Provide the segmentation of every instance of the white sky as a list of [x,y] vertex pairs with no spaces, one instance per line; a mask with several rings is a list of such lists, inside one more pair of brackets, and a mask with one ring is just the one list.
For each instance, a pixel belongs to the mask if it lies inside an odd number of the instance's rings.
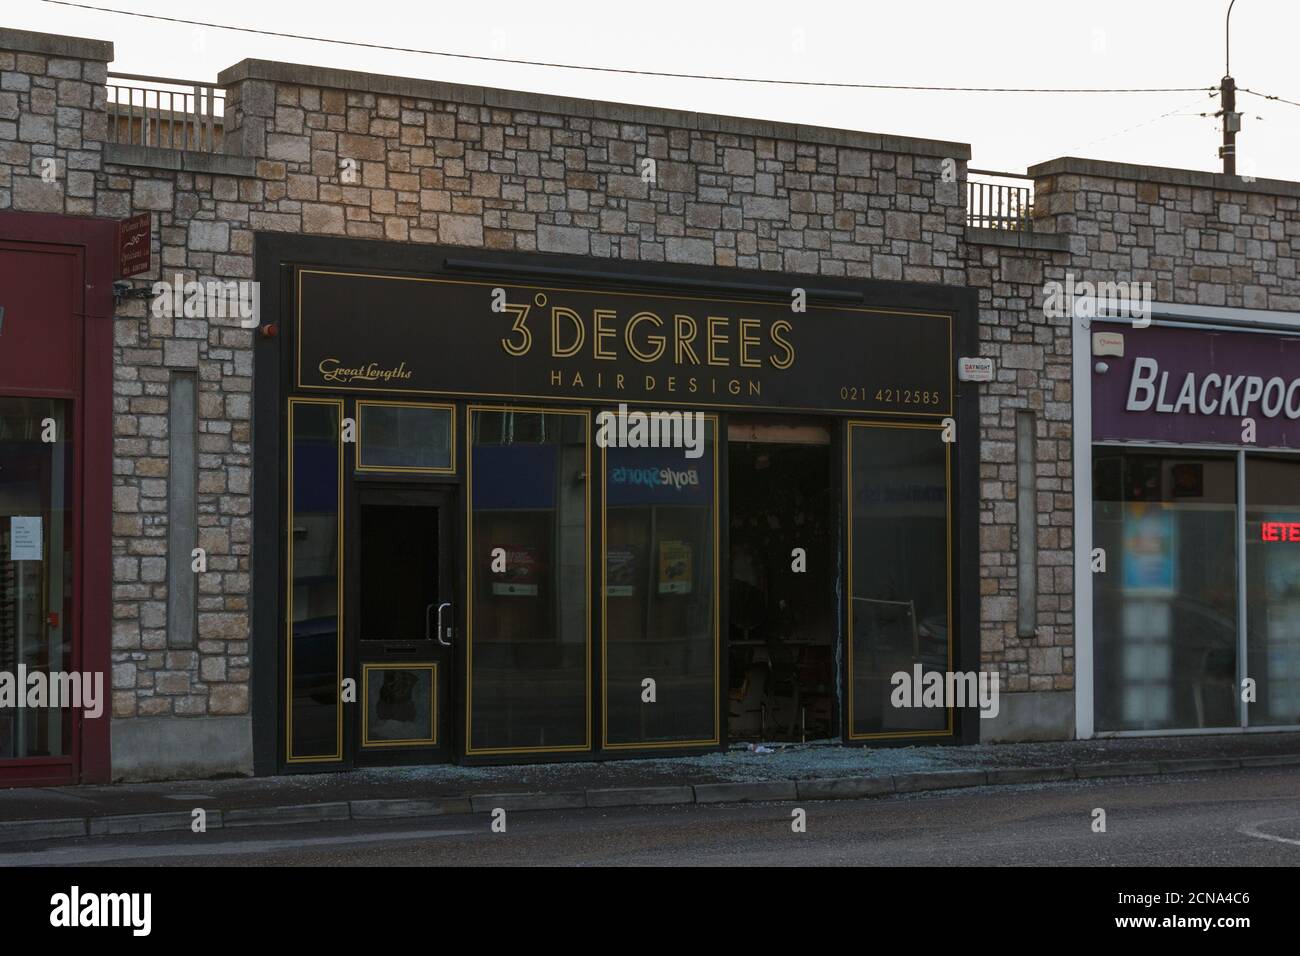
[[[1060,87],[1216,87],[1224,69],[1224,16],[1229,0],[965,0],[794,2],[703,0],[434,0],[425,3],[402,0],[222,0],[85,0],[93,5],[267,30],[453,52],[652,70],[846,82],[971,86]],[[835,90],[618,75],[476,62],[208,29],[22,0],[4,0],[3,26],[114,41],[116,71],[211,81],[220,70],[248,57],[971,143],[975,167],[1015,171],[1064,155],[1205,170],[1219,170],[1217,118],[1162,114],[1214,112],[1219,101],[1196,93],[1065,95]],[[1238,85],[1300,102],[1300,4],[1293,0],[1237,0],[1232,16],[1232,69]],[[1244,132],[1238,137],[1239,173],[1300,181],[1300,108],[1239,93]]]

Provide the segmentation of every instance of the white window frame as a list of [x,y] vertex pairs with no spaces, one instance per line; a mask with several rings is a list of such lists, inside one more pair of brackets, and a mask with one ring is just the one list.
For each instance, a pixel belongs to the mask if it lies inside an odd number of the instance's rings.
[[[1094,360],[1091,339],[1094,325],[1134,327],[1126,303],[1115,303],[1121,317],[1072,317],[1073,415],[1075,669],[1075,726],[1077,739],[1281,732],[1296,732],[1297,725],[1270,725],[1248,726],[1248,704],[1239,701],[1239,727],[1109,731],[1096,731],[1094,710],[1093,573],[1090,568],[1093,545],[1093,505],[1092,458],[1094,445],[1189,452],[1228,451],[1235,453],[1237,468],[1237,563],[1238,687],[1247,661],[1247,642],[1245,552],[1245,449],[1241,445],[1111,441],[1094,443],[1092,437],[1092,381]],[[1300,313],[1153,302],[1150,308],[1153,325],[1272,334],[1300,334]],[[1260,448],[1270,454],[1300,456],[1300,451]]]

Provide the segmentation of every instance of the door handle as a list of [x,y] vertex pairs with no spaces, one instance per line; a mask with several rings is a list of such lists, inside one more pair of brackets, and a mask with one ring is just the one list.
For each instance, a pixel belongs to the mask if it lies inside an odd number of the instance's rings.
[[[450,602],[443,602],[437,606],[437,638],[439,643],[444,646],[448,647],[452,646],[450,640],[444,640],[443,616],[444,610],[451,607]],[[448,637],[452,634],[449,626],[445,632]]]

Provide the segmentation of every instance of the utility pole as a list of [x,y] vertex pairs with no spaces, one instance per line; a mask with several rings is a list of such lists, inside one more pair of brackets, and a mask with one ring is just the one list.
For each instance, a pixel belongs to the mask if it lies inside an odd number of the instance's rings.
[[1222,116],[1223,145],[1219,148],[1219,155],[1223,162],[1223,174],[1228,175],[1236,175],[1236,135],[1241,127],[1241,114],[1235,110],[1236,85],[1230,71],[1230,17],[1235,0],[1231,0],[1225,20],[1225,74],[1222,78],[1220,87],[1221,99],[1221,110],[1215,115]]

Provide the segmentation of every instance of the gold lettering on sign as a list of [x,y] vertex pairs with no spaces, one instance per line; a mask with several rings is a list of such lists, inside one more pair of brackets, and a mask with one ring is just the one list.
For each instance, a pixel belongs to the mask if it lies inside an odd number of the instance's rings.
[[785,357],[779,360],[774,356],[769,357],[770,362],[776,369],[787,369],[793,365],[795,358],[794,348],[789,341],[781,338],[779,332],[789,332],[792,327],[787,320],[782,319],[774,322],[770,328],[769,333],[774,344],[779,346],[785,350]]
[[759,344],[760,340],[758,336],[748,334],[750,329],[757,329],[761,326],[759,320],[747,319],[740,319],[738,323],[740,332],[739,338],[740,344],[740,353],[739,364],[744,367],[761,367],[761,360],[749,358],[749,349]]
[[518,357],[527,354],[531,347],[532,341],[532,334],[525,324],[526,319],[531,308],[531,303],[513,304],[507,303],[504,308],[508,312],[515,314],[516,318],[510,331],[520,334],[521,338],[520,342],[512,342],[506,338],[501,339],[502,346],[508,354]]
[[613,337],[617,334],[614,329],[606,328],[604,324],[605,320],[615,318],[617,314],[614,310],[593,310],[594,324],[594,359],[615,360],[618,356],[613,352],[607,352],[602,349],[602,341],[606,338]]
[[652,312],[640,312],[633,316],[628,323],[625,330],[625,340],[628,350],[634,358],[643,363],[651,363],[657,360],[664,354],[666,347],[666,339],[661,335],[648,335],[645,340],[653,346],[654,351],[647,353],[642,353],[636,345],[633,339],[633,334],[636,326],[645,321],[650,321],[657,327],[662,327],[662,320]]
[[[693,317],[683,314],[678,314],[674,316],[675,326],[675,360],[678,365],[683,364],[683,354],[689,355],[692,364],[699,365],[699,359],[691,344],[694,340],[698,332],[697,324]],[[684,334],[688,329],[690,334]]]
[[718,325],[726,325],[729,320],[725,317],[710,316],[707,320],[708,328],[708,364],[725,366],[730,364],[730,360],[725,356],[718,356],[716,349],[717,344],[726,345],[730,338],[716,329]]
[[[570,357],[579,353],[585,342],[585,325],[578,313],[571,309],[564,307],[552,307],[552,356],[558,358]],[[560,346],[561,333],[560,328],[560,320],[561,316],[569,320],[577,330],[575,340],[571,346],[565,347]]]
[[553,359],[581,359],[590,340],[594,360],[620,362],[630,359],[648,365],[676,364],[678,372],[688,366],[701,366],[790,369],[796,359],[792,321],[747,318],[731,315],[706,315],[702,323],[690,313],[673,313],[670,322],[655,311],[644,309],[627,314],[616,308],[590,308],[547,304],[547,297],[540,293],[530,301],[504,304],[503,311],[512,316],[512,324],[500,343],[507,354],[517,357],[530,355],[534,332],[527,322],[533,307],[550,309],[549,350]]
[[405,381],[410,379],[413,373],[406,366],[404,361],[394,368],[386,368],[373,362],[363,366],[351,367],[343,367],[337,358],[326,358],[319,363],[318,370],[323,382],[345,384],[353,382],[394,381]]

